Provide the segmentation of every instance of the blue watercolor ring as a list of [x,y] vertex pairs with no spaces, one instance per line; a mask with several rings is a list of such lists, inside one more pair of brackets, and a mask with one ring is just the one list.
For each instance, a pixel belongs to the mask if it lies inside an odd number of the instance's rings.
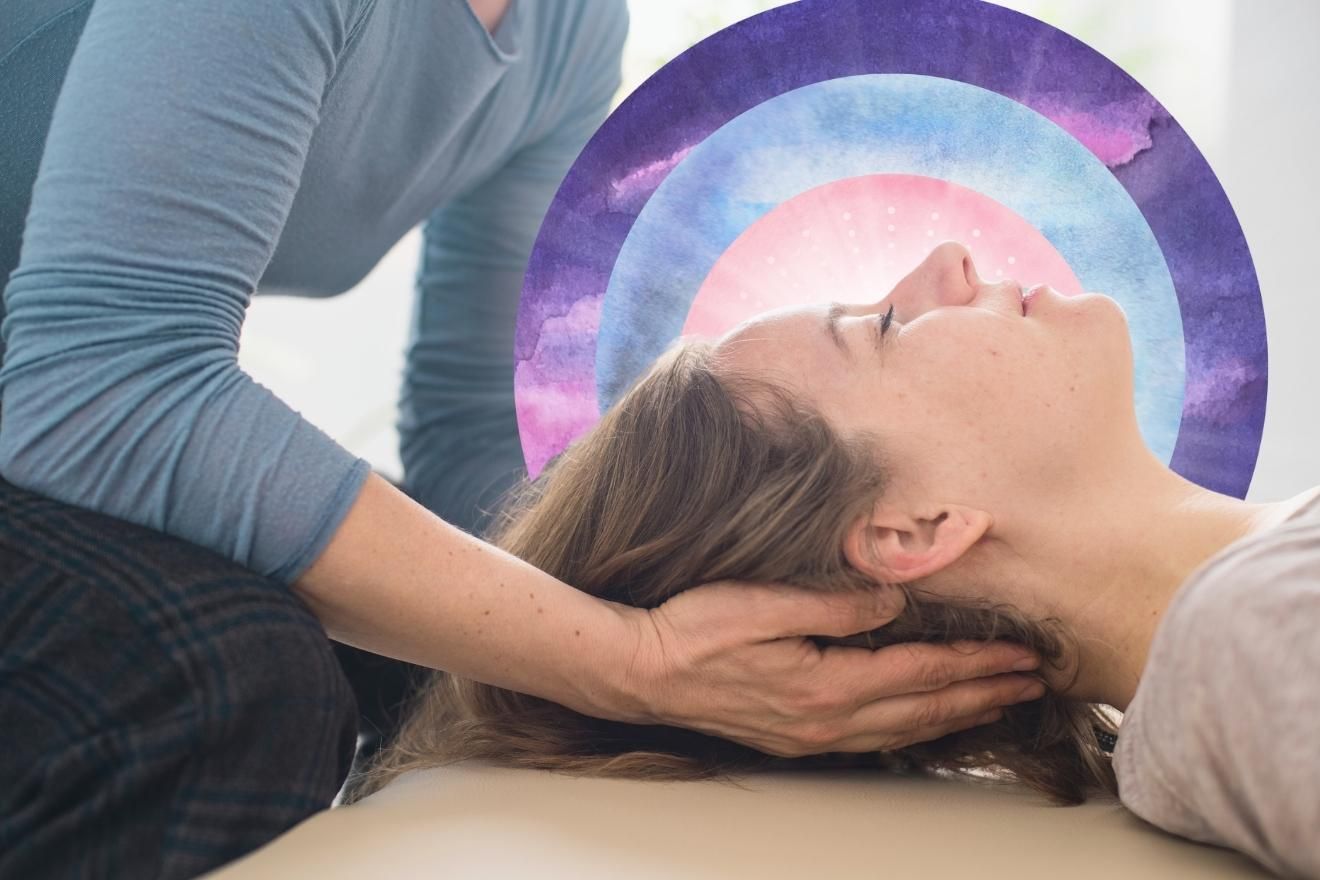
[[[981,195],[1032,226],[1065,261],[1085,290],[1104,292],[1119,303],[1126,315],[1133,362],[1135,412],[1143,442],[1162,462],[1169,462],[1177,441],[1185,400],[1185,343],[1177,299],[1164,257],[1141,212],[1104,163],[1078,139],[1044,115],[993,92],[949,79],[889,73],[832,79],[778,95],[737,116],[690,150],[657,187],[636,219],[616,261],[596,327],[595,372],[598,414],[606,411],[682,331],[705,279],[735,241],[784,203],[821,186],[872,175],[908,175],[950,183]],[[1109,157],[1121,157],[1139,148],[1145,140],[1102,129],[1092,135]],[[960,230],[978,262],[988,257],[985,272],[1005,255],[978,252],[970,228]],[[1059,281],[1047,277],[1014,275],[1019,282]],[[931,231],[926,247],[950,235]]]
[[[1186,391],[1178,438],[1168,465],[1187,479],[1224,494],[1245,498],[1258,458],[1268,388],[1268,354],[1261,292],[1243,232],[1219,181],[1185,131],[1140,84],[1087,44],[1033,18],[978,0],[801,0],[736,23],[684,51],[639,87],[614,111],[581,152],[549,207],[530,258],[519,309],[515,358],[530,358],[545,317],[566,314],[575,299],[604,296],[622,245],[646,201],[686,152],[734,117],[784,92],[825,80],[874,73],[917,74],[966,82],[997,93],[1049,116],[1064,128],[1145,107],[1140,123],[1150,146],[1106,166],[1138,206],[1165,257],[1179,305],[1185,345]],[[567,368],[594,376],[591,362]],[[630,182],[621,197],[620,181]]]

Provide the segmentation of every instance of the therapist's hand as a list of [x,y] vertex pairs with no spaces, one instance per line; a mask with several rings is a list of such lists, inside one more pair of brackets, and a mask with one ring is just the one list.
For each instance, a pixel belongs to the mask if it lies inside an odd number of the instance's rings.
[[1039,662],[1026,648],[1005,642],[909,643],[874,649],[817,645],[806,636],[847,636],[883,626],[898,616],[905,600],[902,591],[887,587],[859,593],[827,593],[783,585],[719,581],[684,591],[653,610],[628,609],[636,634],[634,657],[623,674],[622,690],[637,695],[645,705],[633,708],[633,721],[674,725],[724,737],[773,755],[791,757],[820,753],[890,750],[996,720],[1002,706],[1040,697],[1042,686],[1032,677],[1012,673],[1019,661]]

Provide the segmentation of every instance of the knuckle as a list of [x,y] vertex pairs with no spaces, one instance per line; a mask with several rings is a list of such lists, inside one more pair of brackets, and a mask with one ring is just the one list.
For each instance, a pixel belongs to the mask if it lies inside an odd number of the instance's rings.
[[788,713],[797,719],[808,720],[813,716],[829,711],[831,706],[836,700],[837,685],[822,675],[820,668],[806,668],[800,665],[795,665],[794,674],[791,678],[784,680],[781,685],[786,687],[784,699]]
[[925,690],[935,690],[946,686],[952,679],[950,665],[947,660],[930,657],[917,659],[919,671],[918,678]]
[[945,700],[932,697],[922,702],[916,712],[914,727],[926,727],[938,725],[947,721],[951,714]]
[[951,682],[951,665],[946,657],[931,653],[928,648],[918,643],[905,643],[891,646],[883,650],[893,651],[892,657],[896,683],[906,692],[938,690]]
[[839,708],[839,698],[834,692],[820,688],[806,690],[799,694],[796,703],[799,714],[805,716],[815,716],[833,714]]

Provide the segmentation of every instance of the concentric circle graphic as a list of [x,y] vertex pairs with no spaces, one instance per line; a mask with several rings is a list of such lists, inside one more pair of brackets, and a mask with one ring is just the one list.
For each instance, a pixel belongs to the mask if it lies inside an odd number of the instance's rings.
[[966,244],[984,278],[1048,283],[1064,295],[1096,290],[1114,298],[1126,313],[1134,351],[1136,413],[1147,446],[1185,478],[1216,491],[1245,498],[1257,460],[1267,392],[1267,346],[1260,291],[1244,236],[1219,181],[1180,125],[1135,80],[1087,45],[1035,19],[979,0],[798,0],[727,27],[676,57],[629,96],[603,124],[571,167],[543,221],[526,273],[516,332],[515,399],[524,455],[530,476],[585,432],[676,336],[687,334],[716,337],[757,312],[807,302],[874,300],[884,295],[942,240]]

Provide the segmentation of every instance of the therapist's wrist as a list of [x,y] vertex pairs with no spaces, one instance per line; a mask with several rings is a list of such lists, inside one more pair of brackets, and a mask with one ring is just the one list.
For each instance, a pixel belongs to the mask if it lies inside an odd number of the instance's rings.
[[565,652],[566,667],[563,671],[563,688],[569,694],[556,700],[584,714],[609,720],[638,724],[657,724],[654,649],[649,614],[642,609],[598,598],[598,613],[588,627],[577,631],[572,649]]

